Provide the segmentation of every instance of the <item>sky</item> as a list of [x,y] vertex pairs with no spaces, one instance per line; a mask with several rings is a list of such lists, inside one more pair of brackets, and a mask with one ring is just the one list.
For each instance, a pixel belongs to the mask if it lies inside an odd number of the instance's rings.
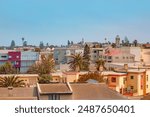
[[0,0],[0,46],[10,45],[11,41],[15,39],[16,45],[22,45],[22,41],[21,38],[24,37],[28,44],[37,45],[42,41],[46,44],[47,43],[55,45],[66,45],[68,40],[76,42],[81,41],[83,37],[85,41],[90,42],[94,41],[103,42],[105,38],[111,42],[115,40],[116,35],[119,35],[123,40],[126,35],[131,42],[136,39],[140,42],[146,42],[150,41],[150,0]]

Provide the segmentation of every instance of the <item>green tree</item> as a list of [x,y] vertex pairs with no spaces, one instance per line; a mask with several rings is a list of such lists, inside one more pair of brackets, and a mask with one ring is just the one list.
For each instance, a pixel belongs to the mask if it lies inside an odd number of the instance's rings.
[[77,53],[79,54],[73,54],[69,57],[71,57],[71,61],[67,64],[70,64],[70,68],[74,71],[78,71],[77,72],[83,69],[83,60],[84,62],[83,57],[81,54],[82,53]]
[[16,70],[11,63],[12,62],[5,62],[4,64],[0,66],[0,74],[12,74],[16,73]]
[[128,40],[127,35],[124,39],[124,44],[125,46],[129,46],[130,45],[129,38]]
[[35,48],[35,52],[41,52],[41,49],[37,47]]
[[89,66],[90,62],[89,63],[90,59],[90,54],[89,56],[90,52],[90,47],[86,44],[84,48],[84,52],[83,57],[84,61],[83,62],[83,69],[87,71],[89,70]]
[[23,47],[24,45],[26,48],[27,44],[27,41],[24,41],[23,43]]
[[14,49],[15,45],[15,41],[13,39],[11,42],[10,49]]
[[47,74],[45,74],[38,77],[38,82],[41,84],[46,84],[50,83],[50,82],[52,78],[52,76]]
[[136,48],[138,43],[138,42],[139,41],[135,40],[134,39],[133,44]]
[[44,43],[41,41],[39,45],[40,49],[43,49],[44,47]]
[[24,87],[25,85],[24,81],[19,79],[19,77],[13,76],[7,76],[5,77],[0,77],[0,87]]
[[105,61],[101,59],[99,60],[97,60],[96,63],[96,68],[99,72],[100,71],[100,67],[102,67],[102,69],[106,69],[105,66]]
[[112,48],[116,48],[116,44],[114,43],[111,44]]
[[38,62],[34,64],[29,68],[28,73],[35,73],[40,75],[40,76],[44,74],[49,74],[54,71],[54,69],[55,63],[52,55],[47,55],[49,56],[43,55],[41,55],[41,61]]
[[87,80],[91,79],[95,80],[99,82],[104,82],[103,75],[101,73],[97,72],[90,72],[86,74],[80,76],[77,82],[78,82],[82,83],[87,81]]
[[71,43],[68,39],[67,45],[69,46]]

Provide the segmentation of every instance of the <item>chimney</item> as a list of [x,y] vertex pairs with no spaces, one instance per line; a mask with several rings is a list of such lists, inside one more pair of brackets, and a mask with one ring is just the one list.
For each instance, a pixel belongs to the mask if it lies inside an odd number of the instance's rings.
[[128,64],[124,64],[124,68],[127,72],[128,68]]
[[12,93],[13,88],[14,87],[10,86],[8,88],[8,96],[11,97],[13,96],[13,91]]

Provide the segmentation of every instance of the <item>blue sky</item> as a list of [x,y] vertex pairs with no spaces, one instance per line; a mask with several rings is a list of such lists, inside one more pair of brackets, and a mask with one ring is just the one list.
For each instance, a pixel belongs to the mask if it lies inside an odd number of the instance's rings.
[[150,41],[150,0],[0,0],[0,46],[5,45],[10,45],[11,40],[15,40],[17,46],[22,44],[21,38],[23,37],[27,40],[28,44],[39,45],[40,41],[47,43],[56,45],[67,44],[67,40],[70,40],[76,42],[80,41],[83,37],[87,41],[93,41],[104,42],[104,38],[106,38],[110,41],[114,41],[115,36],[119,34],[122,40],[126,35],[132,42],[135,38],[140,42],[146,42]]

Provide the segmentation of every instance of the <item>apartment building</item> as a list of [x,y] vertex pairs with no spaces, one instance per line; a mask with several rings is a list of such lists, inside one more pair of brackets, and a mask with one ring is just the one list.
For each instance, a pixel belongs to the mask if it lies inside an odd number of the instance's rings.
[[35,63],[35,62],[39,60],[39,53],[37,52],[27,51],[23,51],[7,50],[1,50],[0,53],[0,65],[1,65],[8,61],[12,63],[12,64],[16,69],[22,73],[26,73],[30,66]]
[[92,63],[93,63],[100,59],[104,59],[104,49],[102,48],[91,48],[90,51],[90,59]]
[[150,64],[150,48],[143,48],[142,50],[141,48],[142,54],[141,56],[143,57],[141,57],[144,64]]
[[130,53],[131,52],[127,52],[123,51],[119,48],[108,48],[107,52],[105,49],[105,54],[104,54],[106,62],[111,63],[115,62],[120,63],[131,63],[135,61],[135,55]]
[[71,58],[70,57],[71,54],[76,54],[81,53],[82,55],[84,51],[83,48],[68,48],[64,47],[66,48],[55,48],[54,51],[54,55],[53,53],[54,59],[56,64],[61,64],[59,63],[64,64],[69,62]]
[[150,70],[140,69],[129,69],[127,72],[123,73],[119,73],[115,72],[113,73],[107,74],[108,81],[108,85],[110,88],[115,90],[125,95],[129,95],[133,96],[132,95],[136,96],[145,95],[149,93],[150,93],[150,79],[149,81],[150,75]]
[[20,70],[21,58],[21,52],[17,51],[9,50],[1,50],[0,53],[0,65],[1,65],[8,61],[11,62],[14,67],[19,71]]
[[22,51],[21,54],[21,63],[20,72],[22,73],[26,73],[30,66],[32,66],[35,62],[39,60],[39,53],[38,52],[26,51]]

